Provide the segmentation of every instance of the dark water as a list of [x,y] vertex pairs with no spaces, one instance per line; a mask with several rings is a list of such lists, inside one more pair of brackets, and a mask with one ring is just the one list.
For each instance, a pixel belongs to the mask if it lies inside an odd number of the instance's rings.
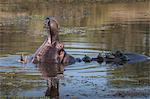
[[[119,50],[126,52],[132,52],[150,56],[150,2],[145,0],[138,2],[126,2],[122,3],[112,2],[72,2],[75,0],[70,0],[70,2],[64,2],[60,0],[59,2],[43,1],[32,1],[28,0],[25,2],[22,0],[16,0],[14,3],[10,0],[1,0],[0,3],[0,98],[17,96],[18,98],[25,97],[40,97],[45,98],[45,95],[58,96],[62,99],[72,98],[79,99],[83,98],[88,99],[111,98],[115,97],[122,98],[122,97],[129,98],[146,98],[150,97],[150,61],[142,62],[131,64],[118,65],[102,63],[100,64],[95,62],[87,63],[77,63],[66,67],[62,66],[42,64],[36,66],[32,64],[22,64],[17,62],[21,53],[28,55],[32,55],[37,48],[41,45],[46,35],[43,28],[43,21],[46,16],[54,16],[60,22],[60,40],[64,42],[66,51],[73,56],[82,58],[86,53],[88,56],[95,57],[100,52],[114,51]],[[49,85],[54,85],[54,89]]]

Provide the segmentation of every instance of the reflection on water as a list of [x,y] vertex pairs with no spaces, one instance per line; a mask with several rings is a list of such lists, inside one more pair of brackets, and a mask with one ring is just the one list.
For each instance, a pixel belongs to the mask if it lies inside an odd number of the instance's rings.
[[48,87],[45,93],[45,96],[49,96],[51,98],[55,98],[55,99],[59,98],[59,79],[62,78],[63,78],[64,68],[64,66],[60,64],[61,65],[57,64],[43,63],[42,63],[38,64],[39,71],[42,73],[43,78],[47,81],[47,85]]
[[[34,96],[38,97],[51,96],[58,96],[61,98],[83,98],[112,97],[137,97],[141,98],[146,97],[150,97],[150,80],[149,76],[150,72],[150,62],[142,62],[134,64],[126,64],[119,66],[104,63],[100,64],[94,62],[86,64],[87,63],[78,63],[66,67],[54,65],[42,64],[38,66],[31,64],[24,65],[17,63],[20,53],[23,53],[30,56],[42,42],[46,34],[43,28],[43,21],[45,16],[55,16],[58,20],[60,24],[60,40],[64,42],[66,51],[76,57],[82,57],[86,54],[92,57],[96,56],[100,52],[120,50],[127,52],[133,52],[150,56],[150,8],[148,0],[139,0],[140,2],[120,3],[116,2],[89,2],[79,2],[72,0],[67,0],[71,2],[57,1],[59,2],[43,1],[34,1],[27,0],[25,3],[24,0],[17,0],[12,2],[11,0],[6,0],[4,1],[0,1],[0,72],[0,81],[1,85],[0,92],[0,97],[9,96]],[[58,74],[64,75],[63,79],[59,79]]]

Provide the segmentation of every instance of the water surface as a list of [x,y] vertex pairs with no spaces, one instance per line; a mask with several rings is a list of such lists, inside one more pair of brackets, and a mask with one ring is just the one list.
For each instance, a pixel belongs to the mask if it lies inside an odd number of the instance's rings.
[[[0,3],[0,76],[0,97],[11,97],[15,96],[20,97],[41,97],[45,98],[45,95],[49,96],[49,90],[50,86],[47,83],[51,81],[56,83],[55,84],[60,87],[55,88],[51,91],[51,95],[56,95],[63,99],[77,98],[81,99],[82,98],[89,99],[93,98],[97,99],[102,98],[120,97],[131,98],[131,97],[138,98],[146,98],[150,97],[150,61],[143,62],[139,62],[132,64],[128,64],[118,65],[102,63],[100,64],[96,62],[86,63],[82,62],[67,66],[68,67],[51,65],[55,67],[49,70],[50,67],[44,64],[38,66],[31,64],[22,64],[17,62],[21,53],[31,56],[41,44],[45,38],[46,34],[43,28],[43,21],[46,16],[54,16],[60,22],[60,39],[65,45],[65,50],[70,54],[76,57],[82,58],[85,54],[94,58],[100,52],[104,52],[120,50],[126,52],[132,52],[150,56],[150,10],[149,1],[139,2],[110,3],[94,2],[72,2],[61,2],[41,1],[43,2],[17,0],[14,2],[7,0]],[[59,75],[62,76],[59,80],[54,77]]]

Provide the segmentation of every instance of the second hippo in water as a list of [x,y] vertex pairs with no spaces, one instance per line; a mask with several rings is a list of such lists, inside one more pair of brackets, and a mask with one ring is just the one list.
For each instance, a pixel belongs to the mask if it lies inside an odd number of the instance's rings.
[[85,55],[82,60],[85,62],[97,61],[99,63],[105,62],[108,63],[119,64],[120,65],[126,63],[135,63],[139,62],[146,61],[150,60],[150,57],[144,55],[133,53],[122,53],[121,51],[117,51],[114,53],[107,53],[103,55],[102,56],[100,52],[99,55],[95,58],[90,58],[89,56]]
[[97,61],[99,63],[105,62],[108,63],[112,63],[110,62],[117,63],[124,63],[128,61],[129,61],[128,55],[127,57],[124,53],[121,52],[121,51],[117,51],[114,53],[106,53],[103,57],[100,52],[99,54],[96,58],[92,58],[93,61]]

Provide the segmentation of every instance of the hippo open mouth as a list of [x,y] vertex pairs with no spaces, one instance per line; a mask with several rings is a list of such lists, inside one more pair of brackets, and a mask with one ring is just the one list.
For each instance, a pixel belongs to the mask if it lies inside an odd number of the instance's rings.
[[47,17],[45,20],[45,24],[44,22],[45,26],[44,26],[48,34],[48,38],[50,39],[51,43],[51,44],[56,41],[59,41],[58,34],[59,26],[57,21],[55,21],[57,20],[52,17]]
[[59,46],[61,48],[56,48],[58,47],[57,45],[59,44],[56,42],[59,42],[58,34],[58,30],[59,28],[58,23],[54,18],[48,17],[45,19],[45,28],[48,34],[48,36],[41,46],[38,48],[34,55],[33,63],[37,63],[35,62],[42,60],[44,61],[47,60],[51,61],[50,60],[54,61],[58,60],[56,59],[57,55],[57,50],[63,48],[63,46]]

